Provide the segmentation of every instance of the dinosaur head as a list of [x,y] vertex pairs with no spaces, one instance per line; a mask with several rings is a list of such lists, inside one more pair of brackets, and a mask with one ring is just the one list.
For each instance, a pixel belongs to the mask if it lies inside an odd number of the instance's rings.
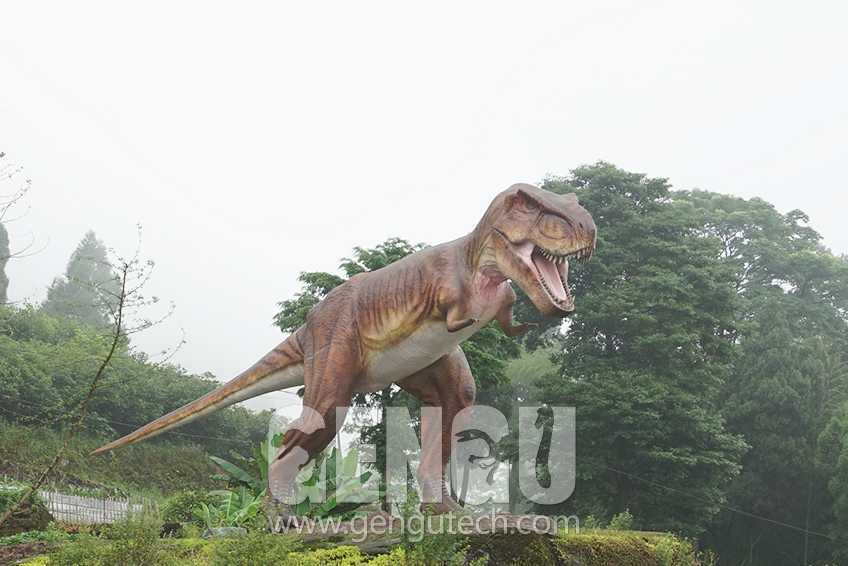
[[556,194],[528,184],[516,184],[496,197],[477,229],[486,232],[485,263],[519,286],[529,297],[542,315],[564,317],[574,310],[574,300],[568,286],[569,263],[574,261],[583,262],[591,259],[596,243],[596,227],[590,214],[579,203],[575,194]]

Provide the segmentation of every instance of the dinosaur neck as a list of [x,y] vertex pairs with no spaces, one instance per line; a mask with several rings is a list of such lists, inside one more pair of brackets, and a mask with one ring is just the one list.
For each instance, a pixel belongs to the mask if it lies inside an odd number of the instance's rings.
[[461,239],[462,245],[461,252],[462,260],[469,274],[473,276],[482,276],[486,279],[490,279],[494,283],[498,284],[506,278],[498,271],[493,258],[490,253],[491,246],[490,241],[494,234],[493,226],[501,211],[499,199],[495,200],[486,212],[473,231]]
[[504,191],[497,196],[491,203],[482,217],[472,232],[466,237],[468,241],[467,246],[467,258],[468,265],[476,269],[479,265],[481,258],[484,254],[488,245],[489,241],[493,234],[493,229],[495,224],[505,212],[508,191]]

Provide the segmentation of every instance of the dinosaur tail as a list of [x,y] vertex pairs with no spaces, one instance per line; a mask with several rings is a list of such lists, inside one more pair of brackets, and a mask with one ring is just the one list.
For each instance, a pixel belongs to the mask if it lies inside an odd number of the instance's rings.
[[273,391],[303,384],[303,355],[297,339],[297,333],[294,333],[251,367],[227,383],[210,392],[202,397],[155,420],[127,435],[97,449],[91,454],[99,454],[143,440],[147,439],[188,423],[196,419],[239,402]]

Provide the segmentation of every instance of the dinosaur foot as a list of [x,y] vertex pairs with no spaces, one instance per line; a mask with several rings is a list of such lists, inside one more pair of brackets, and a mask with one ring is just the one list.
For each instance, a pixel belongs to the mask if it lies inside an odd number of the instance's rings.
[[468,511],[452,498],[448,496],[444,496],[441,502],[424,502],[420,504],[419,509],[424,514],[438,515],[450,513],[465,513]]
[[290,505],[285,504],[271,500],[265,501],[264,510],[268,522],[269,530],[274,533],[280,533],[299,528],[303,525],[304,519],[294,514]]

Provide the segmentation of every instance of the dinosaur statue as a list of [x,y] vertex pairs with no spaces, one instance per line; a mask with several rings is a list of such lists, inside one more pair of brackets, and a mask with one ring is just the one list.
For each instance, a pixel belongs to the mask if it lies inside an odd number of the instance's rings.
[[[510,280],[522,289],[542,315],[563,318],[575,309],[568,284],[569,260],[587,261],[596,246],[596,227],[590,214],[579,204],[575,194],[559,195],[528,184],[516,184],[497,195],[473,231],[461,238],[416,252],[377,271],[359,274],[332,290],[308,315],[305,324],[243,373],[206,395],[93,452],[100,453],[152,437],[233,404],[273,391],[305,384],[303,415],[297,428],[289,428],[269,475],[286,486],[294,482],[293,474],[327,446],[341,427],[335,408],[348,406],[354,392],[376,392],[394,383],[421,400],[422,404],[442,407],[442,424],[422,424],[423,453],[418,473],[424,501],[437,501],[430,509],[437,514],[459,508],[451,497],[443,474],[452,450],[451,425],[458,412],[474,403],[475,382],[459,344],[494,319],[508,336],[518,336],[530,328],[527,324],[513,324],[512,306],[516,299]],[[442,438],[428,451],[426,438]]]

